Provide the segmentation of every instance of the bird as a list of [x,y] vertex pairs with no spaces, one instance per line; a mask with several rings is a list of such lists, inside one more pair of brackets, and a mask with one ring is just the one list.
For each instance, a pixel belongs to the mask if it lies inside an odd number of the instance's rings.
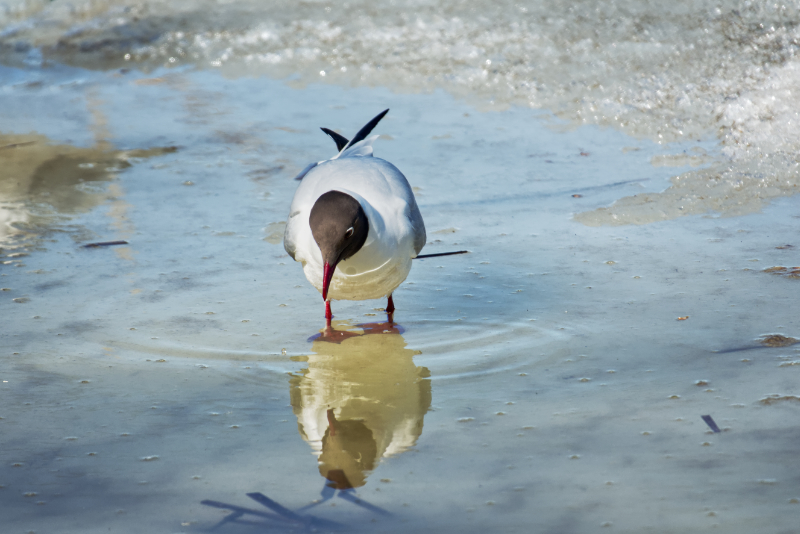
[[296,179],[301,181],[293,197],[284,234],[284,249],[293,259],[301,263],[307,280],[320,292],[325,303],[325,317],[329,327],[332,317],[331,300],[362,300],[387,298],[386,312],[391,323],[395,309],[392,294],[409,274],[412,261],[421,251],[426,242],[425,225],[410,184],[400,170],[389,162],[373,156],[372,144],[380,135],[368,136],[390,109],[386,109],[371,120],[350,140],[327,128],[320,128],[336,142],[338,153],[330,159],[310,164],[299,173]]

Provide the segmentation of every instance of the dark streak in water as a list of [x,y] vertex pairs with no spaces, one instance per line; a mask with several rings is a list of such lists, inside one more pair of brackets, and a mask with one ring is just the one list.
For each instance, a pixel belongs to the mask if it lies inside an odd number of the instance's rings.
[[418,255],[413,259],[422,259],[436,257],[455,255],[469,253],[469,251],[465,250],[448,252],[441,253],[425,254]]
[[12,149],[20,147],[29,146],[35,144],[35,141],[28,141],[30,142],[25,142],[15,143],[7,145],[0,147],[0,150],[5,150]]
[[752,345],[748,346],[726,349],[711,351],[717,354],[724,354],[736,352],[767,348],[769,347],[758,345]]
[[94,248],[107,246],[124,245],[130,244],[128,242],[123,240],[118,241],[100,242],[83,245],[83,248]]
[[761,337],[760,345],[752,345],[736,348],[719,350],[713,352],[722,354],[727,353],[743,351],[755,349],[772,348],[781,348],[790,346],[798,343],[797,339],[779,334],[768,334]]
[[717,433],[721,432],[721,431],[713,419],[710,415],[703,415],[702,418],[707,424],[711,429],[713,432]]

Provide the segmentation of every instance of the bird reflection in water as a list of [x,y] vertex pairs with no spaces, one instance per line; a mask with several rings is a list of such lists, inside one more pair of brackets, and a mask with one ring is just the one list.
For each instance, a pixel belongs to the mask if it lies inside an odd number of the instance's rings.
[[313,338],[312,354],[301,358],[308,366],[290,379],[290,398],[300,434],[318,457],[320,474],[327,479],[330,487],[340,490],[362,487],[381,459],[402,453],[414,445],[422,432],[424,416],[431,404],[431,386],[428,368],[415,366],[412,358],[420,352],[406,348],[401,327],[390,321],[352,326],[345,322],[337,323]]
[[229,511],[228,515],[210,530],[215,530],[228,523],[255,526],[261,528],[282,525],[310,530],[325,529],[334,531],[348,526],[312,515],[308,512],[337,495],[341,498],[374,514],[390,516],[389,512],[356,496],[354,489],[365,485],[369,475],[383,458],[402,453],[415,444],[422,431],[424,416],[431,404],[431,387],[428,368],[414,366],[413,357],[420,353],[407,348],[401,328],[390,320],[385,323],[362,324],[354,327],[345,322],[339,322],[313,337],[313,354],[292,359],[307,362],[306,368],[290,379],[291,404],[298,421],[299,432],[317,456],[320,474],[326,479],[319,499],[293,512],[262,493],[247,493],[248,497],[267,509],[254,509],[213,500],[204,500],[200,504]]

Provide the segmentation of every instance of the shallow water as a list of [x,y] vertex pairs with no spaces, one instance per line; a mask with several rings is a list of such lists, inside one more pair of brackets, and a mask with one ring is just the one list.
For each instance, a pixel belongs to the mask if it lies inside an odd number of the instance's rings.
[[[654,135],[662,115],[640,112],[637,129],[612,128],[604,121],[579,126],[558,109],[530,109],[509,96],[492,112],[481,88],[457,89],[433,75],[429,93],[411,93],[404,77],[388,68],[381,79],[310,82],[315,64],[298,61],[296,77],[230,63],[220,72],[201,64],[162,67],[144,58],[130,70],[76,50],[47,48],[52,35],[83,35],[75,24],[109,33],[115,4],[96,3],[69,12],[66,2],[31,13],[6,9],[24,25],[46,17],[61,22],[1,35],[32,46],[6,49],[0,89],[6,106],[0,139],[2,358],[0,498],[8,532],[191,532],[328,531],[454,531],[789,532],[796,528],[800,482],[795,466],[799,346],[767,334],[799,337],[796,308],[798,214],[789,174],[774,171],[788,159],[785,151],[759,149],[767,165],[751,173],[754,158],[730,154],[730,140],[710,122],[688,137],[671,130],[668,143]],[[299,169],[333,153],[333,144],[317,127],[328,126],[348,135],[387,106],[374,153],[398,165],[414,187],[430,238],[424,253],[468,249],[468,255],[417,260],[407,281],[395,294],[395,325],[386,324],[381,301],[334,302],[336,339],[322,340],[323,303],[279,240]],[[699,198],[703,179],[729,184],[709,209]],[[228,46],[247,41],[244,16],[233,15]],[[163,15],[162,39],[169,39],[172,8],[152,2],[145,7]],[[302,20],[314,18],[277,8],[278,15],[317,36]],[[384,22],[380,10],[351,24]],[[118,240],[128,245],[86,248],[85,244]],[[713,433],[702,416],[711,415],[722,432]],[[482,28],[479,16],[462,23]],[[764,133],[753,126],[742,135]]]

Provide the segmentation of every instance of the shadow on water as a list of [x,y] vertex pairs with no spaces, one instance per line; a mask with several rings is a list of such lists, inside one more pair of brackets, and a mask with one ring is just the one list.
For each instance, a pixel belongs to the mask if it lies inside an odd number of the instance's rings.
[[768,348],[785,348],[800,343],[800,340],[795,338],[778,334],[764,334],[757,340],[759,344],[751,344],[742,346],[717,350],[713,351],[714,353],[722,354]]
[[321,498],[295,511],[290,510],[272,499],[259,492],[248,493],[247,496],[269,510],[247,508],[211,500],[205,500],[200,503],[210,507],[231,511],[228,515],[210,529],[215,530],[229,523],[235,523],[239,525],[247,525],[264,529],[271,527],[291,527],[312,530],[323,528],[335,530],[343,529],[351,526],[335,521],[322,518],[306,513],[307,510],[331,499],[336,495],[341,498],[372,513],[388,517],[393,515],[382,508],[369,503],[356,496],[354,488],[338,490],[329,482],[324,484],[320,494]]
[[248,508],[206,499],[200,504],[231,511],[215,528],[231,523],[264,528],[287,526],[307,529],[320,528],[344,528],[338,522],[310,515],[308,511],[336,496],[373,514],[389,517],[389,512],[358,497],[354,490],[365,485],[369,476],[383,459],[400,454],[415,445],[422,432],[424,417],[431,405],[432,395],[429,369],[414,364],[413,359],[419,352],[407,348],[401,327],[391,322],[352,326],[345,322],[336,323],[312,338],[312,354],[292,358],[305,363],[306,367],[289,379],[291,404],[298,423],[299,434],[309,445],[316,456],[320,475],[325,479],[320,498],[294,512],[261,493],[247,493],[249,497],[269,510]]

